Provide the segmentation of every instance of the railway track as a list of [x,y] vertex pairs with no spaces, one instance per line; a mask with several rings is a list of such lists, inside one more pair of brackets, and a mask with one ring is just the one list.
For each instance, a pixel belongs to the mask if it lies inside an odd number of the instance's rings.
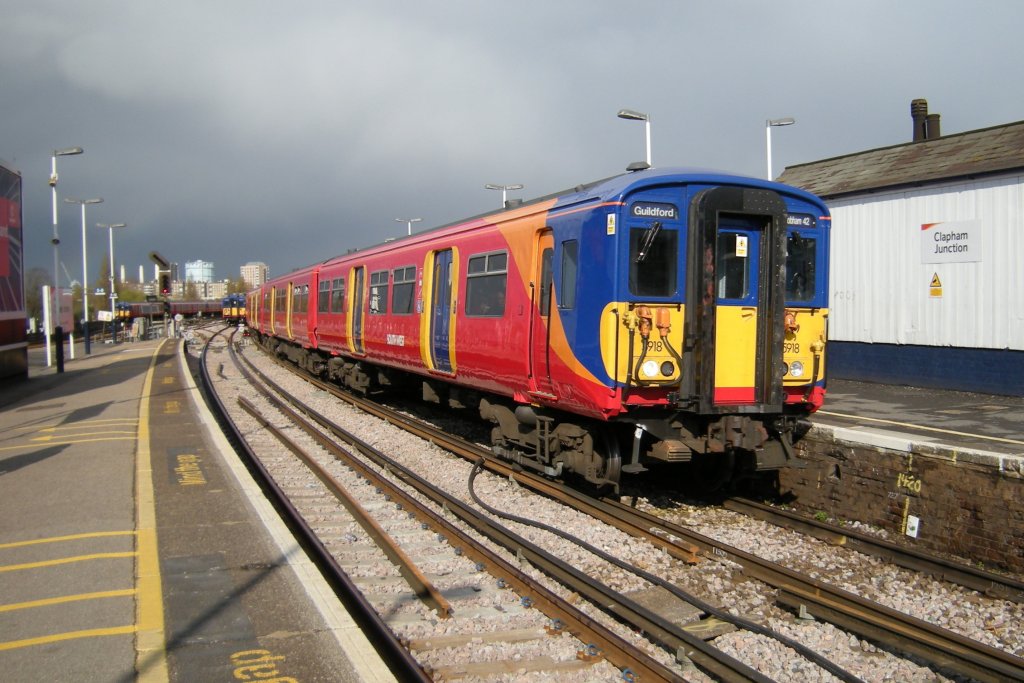
[[[551,678],[582,670],[587,680],[684,680],[680,674],[586,615],[570,602],[540,585],[511,560],[480,541],[480,533],[537,563],[549,562],[548,571],[561,572],[584,591],[591,582],[557,558],[543,558],[543,551],[507,531],[454,498],[442,494],[375,449],[321,420],[320,428],[263,387],[259,401],[236,399],[243,409],[292,455],[259,456],[270,486],[279,490],[292,525],[308,527],[309,544],[322,546],[339,585],[348,574],[385,628],[406,634],[400,644],[416,656],[422,675],[447,680],[471,676],[491,678],[525,671]],[[725,655],[702,663],[723,680],[766,680],[753,670]],[[286,433],[298,426],[317,446],[303,446]],[[372,543],[353,535],[350,518],[358,521]],[[497,658],[482,655],[481,650],[500,649],[505,653]],[[689,635],[688,647],[700,649],[704,641]],[[223,363],[215,374],[227,381]],[[381,577],[381,568],[399,568]],[[602,597],[615,600],[615,593],[607,590]],[[432,574],[420,567],[443,567]],[[338,434],[349,446],[337,444]],[[610,662],[616,669],[602,670]]]
[[[595,500],[560,484],[519,471],[498,460],[491,458],[485,449],[376,404],[364,404],[350,396],[342,395],[346,401],[360,403],[359,407],[470,460],[484,462],[489,470],[550,497],[563,500],[592,516],[631,534],[649,541],[675,558],[692,562],[699,555],[737,563],[746,575],[758,578],[777,590],[779,602],[804,615],[827,620],[850,632],[900,651],[910,652],[929,661],[934,669],[980,680],[1019,680],[1024,678],[1024,664],[1020,658],[850,594],[732,547],[611,500]],[[999,583],[990,577],[939,569],[933,564],[926,570],[989,593],[1010,597],[1019,593],[1019,588]],[[899,563],[919,569],[921,557],[914,560],[894,559]],[[334,387],[313,381],[322,390],[334,392]],[[885,553],[895,557],[899,548],[886,548]]]

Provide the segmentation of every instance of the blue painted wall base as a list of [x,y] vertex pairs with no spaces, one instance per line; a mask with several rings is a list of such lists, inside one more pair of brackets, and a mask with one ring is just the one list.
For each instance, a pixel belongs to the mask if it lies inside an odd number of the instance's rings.
[[1024,351],[950,347],[858,343],[854,342],[828,341],[827,376],[843,379],[1014,396],[1024,396]]

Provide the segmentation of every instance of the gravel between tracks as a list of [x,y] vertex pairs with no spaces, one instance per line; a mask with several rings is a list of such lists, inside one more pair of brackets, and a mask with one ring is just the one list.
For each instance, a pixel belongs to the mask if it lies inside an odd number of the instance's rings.
[[[1024,654],[1024,635],[1020,631],[1024,610],[1019,604],[994,599],[840,548],[726,510],[655,500],[641,500],[645,509],[671,518],[697,531],[829,582],[838,582],[847,590],[1017,655]],[[759,582],[748,580],[735,564],[708,560],[693,568],[670,558],[664,553],[580,513],[526,491],[511,481],[485,473],[477,478],[477,494],[490,505],[561,528],[665,578],[712,603],[762,623],[814,649],[866,681],[937,681],[952,680],[824,623],[800,620],[775,606],[772,591]],[[267,374],[315,409],[467,502],[470,464],[393,426],[359,412],[271,363],[253,346],[245,353]],[[775,680],[829,681],[835,678],[773,640],[745,632],[732,632],[714,639],[715,645]],[[647,588],[646,582],[618,570],[574,545],[533,528],[509,523],[511,529],[571,561],[573,565],[622,592]],[[637,643],[641,636],[615,625],[616,630]],[[580,605],[590,614],[608,620],[593,607]],[[538,580],[564,594],[562,589],[540,575]],[[704,680],[702,673],[693,670],[686,675],[694,680]],[[672,662],[672,653],[658,652],[659,660]]]

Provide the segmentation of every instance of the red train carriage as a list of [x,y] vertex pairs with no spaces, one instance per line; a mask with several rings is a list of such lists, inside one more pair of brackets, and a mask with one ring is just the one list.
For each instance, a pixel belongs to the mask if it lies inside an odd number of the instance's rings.
[[823,397],[829,216],[822,201],[798,189],[756,179],[669,169],[628,174],[330,260],[273,280],[247,296],[251,322],[264,344],[309,369],[364,393],[395,385],[415,386],[426,399],[478,409],[492,424],[494,450],[525,465],[556,475],[569,469],[598,484],[617,484],[621,473],[696,459],[746,471],[775,469],[789,464],[798,420],[820,406]]

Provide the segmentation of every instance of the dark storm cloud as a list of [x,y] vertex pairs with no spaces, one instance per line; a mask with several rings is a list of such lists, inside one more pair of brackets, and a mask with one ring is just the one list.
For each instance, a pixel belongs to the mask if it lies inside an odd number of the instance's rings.
[[[417,227],[436,225],[496,207],[501,199],[485,183],[524,183],[527,198],[613,174],[643,156],[643,126],[614,117],[623,106],[651,113],[654,165],[692,165],[763,175],[765,118],[796,116],[798,123],[773,137],[776,174],[785,166],[909,140],[909,101],[925,96],[949,133],[1024,119],[1024,91],[1014,87],[1023,50],[1013,34],[1024,19],[1024,5],[1010,0],[967,4],[949,1],[867,2],[586,2],[304,3],[301,7],[239,1],[155,3],[106,2],[72,3],[38,0],[6,9],[0,31],[0,156],[24,173],[27,265],[52,268],[49,166],[52,149],[80,144],[85,155],[59,159],[60,197],[103,197],[106,203],[89,208],[88,223],[128,222],[116,238],[117,258],[134,278],[152,248],[176,261],[213,260],[218,278],[236,276],[242,262],[262,259],[277,273],[405,232],[395,217],[423,217]],[[80,219],[77,208],[61,203],[61,258],[76,279],[81,271]],[[98,270],[106,235],[90,227],[91,268]]]

